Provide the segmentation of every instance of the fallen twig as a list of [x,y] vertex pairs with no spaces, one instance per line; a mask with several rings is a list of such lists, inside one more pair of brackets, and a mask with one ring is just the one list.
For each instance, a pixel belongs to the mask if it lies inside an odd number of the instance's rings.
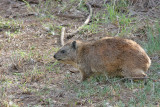
[[65,27],[62,27],[61,34],[61,39],[60,37],[61,42],[61,46],[64,46],[64,37],[65,31]]
[[90,13],[83,25],[82,24],[79,28],[78,26],[78,29],[73,32],[66,34],[67,38],[69,39],[73,37],[74,35],[75,34],[81,30],[84,26],[88,24],[92,16],[92,8],[90,4],[88,3],[86,3],[86,4],[89,9]]

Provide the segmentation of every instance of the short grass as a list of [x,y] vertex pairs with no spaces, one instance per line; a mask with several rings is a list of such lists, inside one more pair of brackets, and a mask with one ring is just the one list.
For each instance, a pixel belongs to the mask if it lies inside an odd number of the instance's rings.
[[[116,3],[112,2],[109,4],[105,4],[104,7],[104,11],[100,11],[93,15],[92,19],[90,24],[85,26],[82,31],[87,32],[89,32],[89,34],[95,34],[103,31],[100,29],[104,29],[100,26],[103,24],[110,24],[110,23],[114,25],[116,28],[117,26],[117,32],[115,33],[111,33],[112,36],[127,36],[131,35],[131,34],[134,30],[133,28],[136,26],[134,22],[135,22],[135,18],[131,17],[129,14],[129,9],[128,11],[129,4],[128,2],[124,0],[121,0],[119,1],[115,4]],[[82,9],[85,7],[81,7]]]
[[158,51],[159,53],[160,51],[160,27],[159,23],[154,23],[156,24],[152,26],[154,27],[148,26],[147,31],[148,42],[146,44],[146,48],[148,51],[148,53],[153,54],[153,53]]
[[[91,104],[92,104],[94,98],[98,98],[96,99],[102,101],[96,105],[101,106],[102,106],[106,107],[103,104],[104,99],[110,104],[114,105],[116,107],[116,106],[121,107],[127,106],[131,107],[140,106],[155,106],[160,100],[160,88],[159,90],[160,85],[159,82],[155,82],[151,80],[147,80],[147,84],[143,81],[136,82],[126,81],[113,84],[105,84],[104,77],[99,77],[100,81],[95,78],[91,78],[90,80],[83,82],[77,85],[69,82],[66,82],[66,83],[65,87],[69,90],[73,90],[76,94],[77,92],[77,97],[83,99],[89,99],[88,103]],[[114,79],[110,79],[111,83],[115,81]],[[152,77],[151,78],[157,79],[160,77]],[[159,67],[160,69],[160,66]]]
[[15,35],[21,32],[21,29],[23,29],[23,25],[22,27],[23,21],[13,20],[14,19],[7,20],[3,18],[0,17],[0,31],[2,31],[2,30],[6,32],[4,32],[5,34],[6,35],[12,38],[13,37],[17,36]]

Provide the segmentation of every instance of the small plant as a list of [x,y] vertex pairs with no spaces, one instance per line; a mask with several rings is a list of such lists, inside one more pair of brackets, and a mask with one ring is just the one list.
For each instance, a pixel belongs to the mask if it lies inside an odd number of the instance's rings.
[[6,20],[0,17],[0,29],[3,29],[1,30],[6,32],[6,34],[10,35],[8,36],[12,35],[11,36],[19,33],[20,32],[20,28],[23,26],[21,26],[23,22],[18,22],[20,21],[9,19],[11,20]]
[[54,18],[53,13],[52,9],[53,10],[54,7],[55,9],[58,5],[58,0],[57,1],[47,0],[43,1],[45,0],[39,0],[38,6],[37,4],[34,8],[32,5],[31,5],[25,0],[22,1],[25,2],[28,8],[28,11],[31,12],[35,12],[37,16],[38,15],[42,17],[41,18],[45,17]]
[[47,31],[48,35],[59,35],[61,31],[62,27],[63,26],[59,26],[48,23],[50,24],[48,24],[44,23],[46,24],[41,23],[43,24],[43,28]]
[[115,23],[117,19],[118,14],[115,10],[113,5],[108,5],[106,6],[108,13],[108,14],[107,18],[113,23]]
[[83,32],[87,31],[89,33],[93,34],[98,33],[98,25],[93,23],[89,25],[87,25],[83,27],[81,33],[83,30]]
[[38,69],[36,68],[38,67],[34,67],[33,71],[31,72],[26,72],[22,78],[23,78],[23,81],[21,82],[26,83],[37,82],[41,80],[45,77],[45,72],[43,72]]
[[85,5],[85,1],[84,0],[80,0],[82,1],[80,2],[78,8],[77,9],[85,12],[89,12],[88,11]]
[[115,11],[121,13],[128,13],[128,8],[129,4],[127,0],[119,0],[114,4],[116,4],[115,7]]
[[26,4],[28,8],[28,10],[33,12],[33,10],[31,6],[26,0],[22,0],[25,4],[26,2]]
[[120,101],[116,103],[116,106],[119,107],[125,107],[125,104],[121,101]]
[[57,61],[52,64],[46,65],[46,67],[45,67],[48,72],[53,72],[54,71],[57,75],[59,73],[60,69],[61,68],[57,67],[54,66],[58,64],[58,61]]

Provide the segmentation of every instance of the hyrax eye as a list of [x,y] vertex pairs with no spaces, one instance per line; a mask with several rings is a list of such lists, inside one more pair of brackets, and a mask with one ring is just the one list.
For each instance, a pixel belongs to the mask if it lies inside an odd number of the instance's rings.
[[62,49],[61,53],[65,53],[67,51],[63,50]]

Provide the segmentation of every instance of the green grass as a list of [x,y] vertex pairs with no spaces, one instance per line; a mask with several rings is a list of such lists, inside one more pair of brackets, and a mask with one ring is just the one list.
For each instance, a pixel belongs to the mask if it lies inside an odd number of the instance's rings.
[[21,21],[11,19],[7,19],[7,20],[3,18],[0,17],[0,30],[4,31],[6,35],[10,36],[8,37],[13,37],[17,34],[20,33],[20,32],[23,27],[22,24],[24,23]]
[[160,52],[160,27],[159,23],[156,23],[155,26],[152,27],[150,26],[147,27],[147,34],[148,40],[146,44],[145,43],[145,48],[146,48],[148,53],[151,54],[155,53],[156,52]]
[[99,31],[98,26],[98,25],[94,23],[92,23],[92,24],[84,26],[81,32],[79,33],[85,32],[89,32],[87,33],[91,34],[89,33],[94,34],[98,33],[98,29]]
[[[121,4],[117,4],[117,5],[115,8],[115,5],[113,4],[108,5],[110,4],[106,5],[106,9],[108,12],[109,13],[105,16],[106,22],[110,22],[117,26],[118,27],[118,31],[117,35],[122,36],[126,36],[130,33],[132,32],[132,26],[134,26],[130,23],[133,22],[134,18],[131,18],[130,15],[129,17],[127,13],[118,12],[116,8],[117,6],[117,8],[122,9],[119,7],[123,7],[123,5]],[[127,9],[126,11],[128,11]]]
[[[75,93],[77,93],[77,98],[84,99],[92,98],[96,97],[101,100],[103,100],[100,98],[107,97],[109,103],[119,107],[130,106],[128,107],[134,106],[132,107],[139,106],[154,106],[159,100],[160,102],[160,86],[159,82],[154,82],[150,80],[149,79],[146,86],[144,82],[144,81],[137,82],[133,82],[133,83],[129,81],[121,82],[114,84],[104,84],[104,81],[100,80],[101,81],[97,82],[96,78],[92,78],[88,81],[85,81],[77,85],[78,84],[69,83],[69,80],[65,85],[68,90],[74,90]],[[96,84],[100,82],[102,83],[98,85]],[[111,82],[114,81],[112,82],[116,81],[112,79]],[[115,98],[119,99],[120,100],[115,100]],[[102,103],[101,103],[102,105],[104,104]],[[125,102],[127,101],[128,103]],[[126,94],[127,93],[129,94]],[[125,94],[127,95],[124,95]]]
[[80,1],[77,9],[81,11],[88,12],[88,10],[86,6],[85,5],[85,1],[83,0],[81,2]]
[[127,0],[118,0],[120,1],[116,1],[118,2],[113,4],[114,6],[115,11],[121,13],[128,13],[129,3]]
[[83,33],[84,32],[88,32],[90,34],[95,34],[101,32],[101,27],[99,27],[103,24],[107,24],[111,23],[117,27],[118,28],[117,30],[118,32],[116,34],[114,33],[110,35],[116,36],[114,35],[119,36],[126,36],[130,35],[133,31],[133,27],[135,27],[135,26],[132,22],[136,19],[134,18],[129,16],[128,7],[129,6],[128,2],[127,2],[123,0],[121,1],[120,1],[116,4],[112,3],[110,4],[106,4],[104,5],[105,9],[105,11],[98,12],[92,16],[92,19],[90,24],[85,26],[82,30],[81,32]]
[[42,17],[43,19],[43,17],[54,18],[53,13],[52,15],[53,11],[52,13],[53,8],[56,8],[58,5],[58,0],[56,3],[56,1],[54,2],[51,0],[42,1],[44,0],[38,0],[41,2],[37,3],[39,4],[34,7],[30,5],[27,1],[23,0],[26,4],[28,8],[28,11],[31,12],[35,12],[36,14],[37,15]]
[[60,35],[61,31],[61,30],[63,26],[57,26],[55,23],[54,25],[50,23],[42,23],[44,29],[48,32],[48,36],[51,35]]

